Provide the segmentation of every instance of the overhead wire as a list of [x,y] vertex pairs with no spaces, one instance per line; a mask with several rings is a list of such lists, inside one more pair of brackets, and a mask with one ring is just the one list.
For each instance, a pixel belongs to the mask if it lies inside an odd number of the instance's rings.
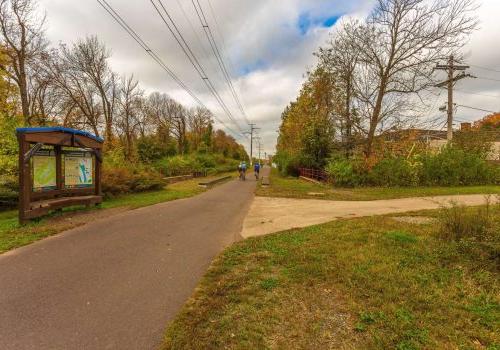
[[500,79],[489,78],[483,77],[476,77],[474,78],[485,80],[495,81],[500,82]]
[[203,67],[178,28],[175,22],[161,0],[156,0],[160,6],[156,5],[154,0],[150,0],[150,1],[166,26],[174,37],[176,41],[207,87],[224,111],[233,124],[237,127],[242,135],[244,135],[242,129],[233,116],[231,112],[207,75]]
[[482,66],[475,65],[469,64],[472,68],[473,67],[489,71],[500,73],[500,70],[497,70],[495,69]]
[[[145,50],[148,55],[164,70],[168,73],[169,76],[201,106],[208,109],[205,105],[199,98],[162,60],[137,33],[106,0],[96,0],[104,9],[132,38],[141,48]],[[216,116],[214,116],[216,120],[235,136],[239,134],[232,129],[222,120]]]
[[213,52],[216,58],[221,71],[224,78],[235,101],[247,124],[251,124],[250,123],[240,99],[235,89],[230,75],[228,71],[222,55],[220,51],[214,36],[207,19],[199,0],[192,0],[193,7],[194,7],[199,20],[203,28],[208,41]]

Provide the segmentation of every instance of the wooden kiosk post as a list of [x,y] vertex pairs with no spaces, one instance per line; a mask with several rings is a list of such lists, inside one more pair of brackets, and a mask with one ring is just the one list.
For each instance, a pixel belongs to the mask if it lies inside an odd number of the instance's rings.
[[19,223],[24,223],[31,219],[47,214],[52,210],[61,209],[68,206],[79,205],[91,206],[102,202],[101,183],[102,155],[102,147],[104,140],[87,132],[63,127],[39,127],[35,128],[20,128],[16,129],[19,146]]

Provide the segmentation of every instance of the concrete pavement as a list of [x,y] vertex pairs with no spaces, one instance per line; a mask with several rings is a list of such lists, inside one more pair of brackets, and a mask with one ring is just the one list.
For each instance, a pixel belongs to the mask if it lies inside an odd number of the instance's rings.
[[241,235],[245,238],[264,235],[284,230],[303,227],[332,221],[336,219],[388,214],[428,209],[436,209],[447,204],[452,200],[465,205],[478,205],[485,204],[485,195],[457,195],[450,196],[422,197],[367,201],[334,201],[324,200],[256,197],[252,204],[248,214],[245,218]]
[[125,212],[82,226],[18,249],[0,255],[0,350],[52,349],[153,349],[161,343],[164,329],[190,295],[212,260],[224,247],[239,239],[243,220],[251,203],[256,183],[250,171],[247,182],[231,181],[193,198],[174,201]]

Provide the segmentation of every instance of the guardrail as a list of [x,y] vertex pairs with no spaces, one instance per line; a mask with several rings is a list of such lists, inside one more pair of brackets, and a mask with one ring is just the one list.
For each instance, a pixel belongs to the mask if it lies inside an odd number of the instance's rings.
[[323,170],[307,168],[299,168],[299,176],[305,178],[321,182],[325,182],[325,183],[329,181],[329,177],[327,173]]

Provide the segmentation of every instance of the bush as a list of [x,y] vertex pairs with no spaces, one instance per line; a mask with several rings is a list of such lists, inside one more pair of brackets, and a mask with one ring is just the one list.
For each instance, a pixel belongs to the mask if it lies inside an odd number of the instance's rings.
[[159,173],[149,170],[140,169],[135,171],[130,170],[129,168],[121,167],[117,168],[111,168],[103,170],[102,183],[102,188],[103,192],[106,197],[111,197],[128,193],[142,192],[162,189],[165,185]]
[[417,155],[409,159],[405,157],[387,157],[380,160],[371,166],[358,159],[336,159],[329,162],[325,168],[335,185],[350,187],[363,185],[386,186],[417,186],[421,185],[432,186],[488,185],[487,184],[500,184],[500,167],[485,160],[483,152],[466,151],[455,146],[450,146],[442,149],[439,153],[433,154]]
[[137,152],[139,160],[144,163],[151,163],[156,161],[166,156],[172,156],[176,154],[176,147],[175,142],[171,142],[167,144],[161,143],[158,141],[156,137],[150,136],[144,136],[146,137],[139,138],[137,142]]
[[454,202],[448,207],[442,207],[439,218],[440,224],[439,234],[441,238],[451,241],[471,240],[481,242],[487,241],[494,236],[494,226],[493,209],[500,210],[500,204],[491,204],[491,199],[487,196],[486,207],[468,208]]
[[421,184],[428,185],[456,186],[461,185],[478,185],[499,183],[499,170],[497,165],[489,164],[481,155],[454,147],[445,147],[439,153],[427,155],[422,158],[422,169]]
[[417,162],[413,163],[402,157],[396,157],[392,158],[387,158],[383,159],[377,163],[375,165],[370,172],[368,181],[373,185],[380,186],[416,186],[419,184],[421,168],[421,164]]
[[353,160],[343,159],[338,160],[333,160],[328,163],[325,169],[331,180],[335,185],[349,187],[357,186],[361,185],[365,182],[364,175],[362,168],[359,163]]
[[189,175],[195,172],[202,172],[206,171],[210,173],[215,173],[225,171],[231,171],[237,168],[238,161],[236,160],[226,158],[221,154],[196,153],[196,154],[163,158],[155,163],[155,168],[165,176],[172,176]]
[[275,161],[282,176],[299,176],[299,167],[304,166],[300,161],[300,157],[296,155],[292,155],[286,152],[280,152],[276,154],[273,160]]

